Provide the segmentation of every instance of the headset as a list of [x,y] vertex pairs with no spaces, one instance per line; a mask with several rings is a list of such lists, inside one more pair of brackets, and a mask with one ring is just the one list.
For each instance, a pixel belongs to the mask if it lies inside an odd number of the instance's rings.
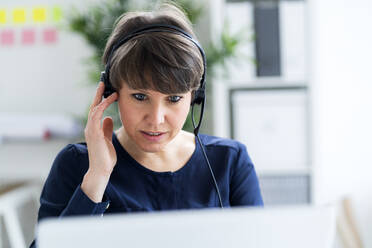
[[[202,150],[203,155],[207,164],[213,180],[216,191],[218,196],[220,207],[223,208],[223,204],[219,188],[216,180],[211,166],[207,156],[203,145],[198,134],[201,124],[204,112],[204,107],[206,100],[205,88],[206,80],[206,57],[204,51],[199,43],[189,34],[177,26],[165,24],[149,24],[151,25],[146,25],[129,33],[123,38],[118,41],[113,45],[107,58],[107,63],[105,67],[105,70],[101,72],[101,76],[100,80],[104,83],[105,87],[104,94],[103,93],[105,99],[110,95],[115,92],[115,90],[112,85],[109,78],[111,66],[111,59],[115,51],[121,46],[131,39],[139,35],[147,33],[162,32],[167,32],[176,34],[181,36],[189,40],[196,45],[202,56],[203,64],[203,72],[200,80],[200,84],[199,88],[195,92],[194,97],[191,102],[191,112],[192,122],[194,129],[194,133],[197,138],[199,143]],[[194,114],[194,105],[201,105],[201,109],[200,113],[199,122],[197,126],[195,125]]]

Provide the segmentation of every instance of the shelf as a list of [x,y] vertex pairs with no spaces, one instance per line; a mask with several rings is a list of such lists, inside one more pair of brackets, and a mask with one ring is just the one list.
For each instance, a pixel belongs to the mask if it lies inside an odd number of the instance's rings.
[[309,175],[309,177],[312,173],[312,169],[310,167],[296,168],[277,168],[279,169],[271,168],[262,168],[262,169],[255,167],[257,175],[260,176],[286,176],[305,175]]
[[304,80],[294,80],[284,79],[279,77],[271,78],[266,77],[264,78],[251,79],[244,81],[229,80],[225,81],[226,85],[227,86],[231,89],[238,88],[268,88],[266,89],[275,88],[307,88],[308,86],[307,82]]

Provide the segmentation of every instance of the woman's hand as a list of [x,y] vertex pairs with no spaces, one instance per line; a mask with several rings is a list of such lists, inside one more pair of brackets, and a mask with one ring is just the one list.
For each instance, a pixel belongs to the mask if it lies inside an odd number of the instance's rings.
[[117,161],[117,157],[115,149],[112,142],[113,125],[113,121],[111,117],[106,117],[101,124],[101,120],[105,109],[109,106],[118,98],[118,94],[116,92],[112,94],[107,98],[102,100],[104,89],[104,84],[100,82],[96,92],[96,94],[92,104],[91,104],[86,127],[84,131],[86,141],[88,149],[89,163],[89,168],[84,177],[81,187],[84,192],[89,198],[95,202],[99,202],[101,201],[110,176]]

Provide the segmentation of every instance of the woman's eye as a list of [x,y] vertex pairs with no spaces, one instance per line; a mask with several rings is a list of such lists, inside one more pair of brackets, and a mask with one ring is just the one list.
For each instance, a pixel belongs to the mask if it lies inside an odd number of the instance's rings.
[[134,94],[131,95],[137,100],[140,101],[142,101],[146,99],[146,95],[138,93]]
[[173,103],[175,103],[179,101],[182,97],[180,96],[169,96],[169,101]]

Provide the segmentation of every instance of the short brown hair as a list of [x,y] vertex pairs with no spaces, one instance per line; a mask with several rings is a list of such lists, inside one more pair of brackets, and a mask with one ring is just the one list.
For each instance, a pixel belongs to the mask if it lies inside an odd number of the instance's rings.
[[155,90],[164,94],[179,93],[184,93],[199,87],[201,77],[203,73],[203,58],[197,46],[190,40],[180,35],[169,32],[152,32],[138,35],[129,40],[115,51],[111,58],[108,57],[114,44],[124,37],[135,30],[147,25],[154,24],[164,24],[176,26],[189,34],[195,39],[195,35],[192,30],[192,25],[182,10],[178,7],[172,4],[163,4],[158,9],[151,12],[132,12],[126,13],[119,17],[115,23],[114,29],[109,38],[104,51],[103,62],[106,66],[109,58],[111,64],[109,79],[115,90],[120,90],[124,81],[130,88],[137,89],[148,89]]

